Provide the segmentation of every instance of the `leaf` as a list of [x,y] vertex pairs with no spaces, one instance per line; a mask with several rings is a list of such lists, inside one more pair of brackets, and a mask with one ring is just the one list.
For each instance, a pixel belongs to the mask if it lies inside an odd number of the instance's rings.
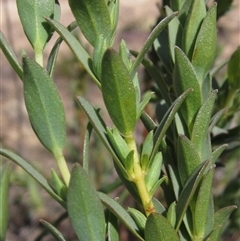
[[99,87],[100,87],[100,84],[97,78],[96,78],[89,65],[90,56],[89,55],[77,39],[62,25],[56,21],[49,18],[46,18],[47,21],[56,31],[61,36],[72,51],[73,53],[76,57],[81,63],[90,76]]
[[[217,39],[216,24],[216,11],[217,5],[215,2],[208,11],[207,15],[206,16],[203,21],[202,25],[197,37],[192,57],[192,64],[195,70],[199,80],[201,84],[202,83],[209,72],[212,66],[215,59],[216,53],[216,48],[217,44],[216,43]],[[198,10],[196,15],[198,15],[199,14],[199,10]],[[201,2],[203,1],[199,1],[197,2]]]
[[[180,23],[178,19],[179,18],[174,18],[168,25],[168,37],[170,52],[173,63],[175,62],[174,48],[177,44],[178,47],[179,45],[178,41],[179,42],[178,38],[180,31],[182,31]],[[167,14],[167,16],[169,16],[174,12],[167,6],[165,6],[165,10]]]
[[139,234],[139,230],[136,224],[132,218],[124,208],[117,202],[104,193],[98,192],[100,198],[103,203],[114,215],[118,217],[118,218],[133,234],[141,240],[144,241],[142,237]]
[[161,214],[163,214],[166,210],[164,206],[163,206],[161,202],[154,197],[153,196],[152,201],[153,202],[156,212],[156,213]]
[[44,69],[33,60],[26,56],[23,56],[23,73],[24,93],[24,97],[26,106],[31,124],[35,132],[39,139],[42,143],[54,156],[58,156],[62,149],[65,143],[65,139],[66,129],[64,110],[62,102],[56,87],[52,79],[48,74],[46,70]]
[[183,50],[187,56],[191,59],[192,54],[195,43],[196,38],[202,21],[206,14],[206,9],[205,2],[202,0],[193,0],[190,8],[190,12],[188,12],[188,14],[186,22],[184,26],[182,38],[182,42]]
[[191,130],[195,116],[200,107],[202,103],[202,98],[200,86],[194,69],[192,65],[187,57],[180,48],[176,47],[175,48],[175,58],[174,81],[174,86],[176,94],[179,95],[187,89],[192,87],[194,91],[189,95],[187,99],[182,105],[181,109],[180,109],[183,116],[190,130]]
[[178,241],[180,240],[177,233],[167,219],[161,215],[156,213],[152,213],[148,218],[146,223],[145,234],[145,241],[154,241],[158,240],[171,241]]
[[208,134],[208,129],[211,117],[212,111],[216,97],[217,91],[217,89],[210,94],[208,98],[203,104],[199,110],[195,119],[191,135],[191,140],[200,156],[201,160],[205,160],[211,158],[211,146],[205,146],[206,141],[206,137]]
[[9,207],[8,202],[9,198],[9,184],[10,180],[11,170],[10,166],[8,164],[2,165],[2,159],[0,162],[1,163],[0,172],[1,176],[0,174],[0,224],[1,222],[0,229],[0,240],[3,241],[5,240],[6,235],[8,226],[9,214]]
[[[172,102],[168,94],[169,91],[164,79],[163,78],[161,73],[158,69],[153,63],[152,61],[145,57],[145,58],[142,59],[142,64],[143,64],[147,71],[154,80],[156,83],[158,87],[161,94],[168,105],[169,106],[170,106]],[[132,51],[131,49],[131,54],[135,56],[135,57],[139,54],[135,51]]]
[[90,143],[90,139],[92,131],[93,128],[91,123],[89,122],[86,128],[85,132],[83,148],[83,168],[86,172],[88,175],[89,171],[88,172],[89,165],[89,153]]
[[228,64],[228,68],[227,73],[228,71],[228,80],[230,85],[232,89],[236,89],[234,90],[240,89],[240,70],[239,72],[240,66],[240,47],[237,48],[237,49],[232,55]]
[[167,213],[167,219],[172,226],[174,227],[176,222],[176,202],[174,201],[169,207]]
[[139,105],[138,108],[137,112],[137,116],[136,119],[139,119],[143,112],[145,108],[153,96],[154,94],[154,92],[146,92],[144,95],[143,99]]
[[24,31],[26,35],[34,50],[38,52],[43,50],[47,41],[48,40],[51,33],[51,28],[47,23],[44,18],[45,17],[49,17],[53,18],[54,14],[54,0],[45,0],[44,2],[37,0],[27,0],[29,1],[21,0],[17,0],[17,4],[18,12]]
[[103,208],[101,202],[95,189],[91,184],[89,179],[86,173],[83,169],[80,164],[76,163],[73,167],[71,174],[71,177],[67,195],[67,208],[69,215],[70,220],[73,227],[77,235],[80,240],[99,241],[105,241],[105,221]]
[[[194,214],[193,223],[194,221],[194,235],[199,238],[199,240],[203,239],[205,237],[205,233],[207,226],[208,213],[208,209],[210,204],[211,192],[212,185],[214,172],[214,167],[216,166],[212,166],[208,173],[204,176],[197,196],[195,209]],[[208,225],[213,227],[213,224],[209,225],[208,223]]]
[[[61,44],[63,40],[60,36],[56,41],[49,55],[49,57],[47,63],[47,68],[46,66],[47,71],[52,78],[53,75],[55,66],[57,58],[58,52],[59,52],[60,44]],[[73,22],[69,25],[68,25],[67,29],[70,31],[72,31],[77,27],[77,23],[75,22]]]
[[48,222],[44,220],[41,219],[39,220],[43,225],[52,235],[57,241],[66,241],[61,232],[51,224]]
[[224,225],[228,219],[230,215],[237,207],[238,206],[233,205],[231,206],[225,207],[221,209],[219,209],[216,213],[215,211],[214,218],[214,229],[215,229],[220,226],[224,226]]
[[179,135],[178,139],[177,152],[177,161],[179,174],[181,181],[182,185],[184,186],[189,177],[192,173],[200,164],[202,162],[196,148],[192,142],[185,136],[183,135]]
[[175,12],[158,23],[158,24],[153,30],[145,42],[143,46],[136,59],[131,68],[130,73],[131,77],[134,77],[137,71],[137,70],[141,63],[145,55],[148,51],[149,49],[152,45],[155,40],[162,31],[167,25],[177,14],[177,12]]
[[11,47],[7,41],[1,30],[0,32],[0,47],[2,50],[9,63],[10,63],[12,67],[19,77],[21,80],[22,78],[23,72],[22,67],[21,67],[17,58]]
[[202,178],[207,167],[208,167],[209,161],[204,161],[206,162],[202,162],[194,171],[188,179],[181,193],[176,206],[176,225],[175,229],[178,230],[181,224],[183,218],[185,214],[191,200],[195,192],[198,185]]
[[134,208],[128,208],[128,212],[131,216],[133,218],[142,234],[144,234],[145,227],[147,219],[145,215],[141,212],[138,210]]
[[186,98],[192,91],[192,89],[188,89],[178,97],[168,110],[161,122],[157,128],[156,132],[154,134],[154,147],[151,155],[150,160],[152,160],[158,151],[158,149],[162,139],[163,138],[175,115],[182,104]]
[[118,224],[118,220],[116,216],[111,213],[111,212],[107,210],[107,237],[108,241],[119,241]]
[[101,139],[103,143],[109,152],[112,156],[115,162],[119,168],[122,174],[126,177],[128,177],[128,175],[123,165],[120,160],[115,153],[113,149],[110,145],[106,136],[106,127],[103,121],[98,112],[93,107],[89,102],[80,96],[78,96],[77,99],[81,107],[87,116],[94,129],[97,133]]
[[134,129],[136,121],[136,107],[137,103],[136,102],[135,89],[134,87],[128,71],[120,56],[112,49],[108,49],[105,53],[103,58],[102,65],[102,80],[101,78],[102,86],[102,92],[105,105],[112,120],[115,125],[118,129],[124,136],[131,135]]
[[212,158],[212,163],[215,163],[218,159],[222,153],[228,146],[228,144],[224,144],[222,145],[212,152],[212,157],[211,160]]
[[107,128],[107,135],[109,139],[111,144],[112,144],[112,148],[116,151],[115,152],[123,164],[125,164],[125,160],[128,155],[130,151],[130,150],[126,142],[122,137],[118,131],[115,127],[111,128],[113,129]]
[[21,167],[31,176],[50,194],[53,198],[65,208],[66,206],[66,204],[64,200],[56,194],[48,183],[46,179],[31,165],[19,156],[5,149],[1,149],[0,147],[0,153],[3,157],[4,156],[12,161]]
[[51,170],[51,174],[53,185],[53,187],[58,196],[62,198],[65,202],[66,201],[67,189],[67,188],[57,174],[54,169]]
[[80,0],[82,1],[74,0],[69,0],[69,5],[74,16],[78,24],[87,40],[94,46],[95,46],[98,36],[103,35],[103,37],[110,40],[111,36],[111,21],[109,11],[105,0]]

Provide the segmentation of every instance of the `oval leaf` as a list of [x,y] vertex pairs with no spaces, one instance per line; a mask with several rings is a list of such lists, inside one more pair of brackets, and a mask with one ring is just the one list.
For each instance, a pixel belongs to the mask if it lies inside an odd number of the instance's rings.
[[201,107],[197,114],[193,127],[191,135],[191,141],[192,141],[200,156],[201,160],[211,159],[211,150],[209,150],[210,146],[206,145],[206,137],[207,139],[209,125],[211,118],[212,111],[215,99],[216,99],[217,89],[210,94],[208,98]]
[[205,1],[201,0],[193,0],[191,6],[190,11],[188,14],[187,19],[183,32],[182,40],[183,42],[183,49],[186,54],[190,59],[191,57],[194,46],[195,40],[197,36],[200,26],[201,23],[206,14],[206,10]]
[[75,231],[77,235],[80,240],[97,241],[105,241],[105,221],[103,208],[101,202],[95,189],[90,183],[90,181],[86,173],[83,169],[80,164],[75,164],[72,171],[71,176],[67,197],[67,208],[69,215],[70,220]]
[[102,91],[103,97],[106,107],[113,122],[120,132],[124,135],[131,135],[134,129],[136,121],[136,100],[135,89],[133,83],[131,79],[128,71],[119,54],[112,49],[108,49],[104,55],[102,63]]
[[38,0],[27,0],[29,1],[21,0],[17,0],[17,4],[18,12],[24,31],[31,44],[35,51],[36,50],[43,50],[44,47],[51,33],[51,28],[47,23],[44,17],[49,17],[53,18],[54,14],[54,9],[55,1],[53,0],[43,0],[45,1]]
[[[204,238],[205,232],[207,228],[208,214],[209,207],[211,198],[211,191],[213,178],[214,172],[214,166],[213,166],[206,175],[201,183],[200,189],[197,197],[195,210],[194,217],[194,230],[196,237],[198,237],[200,241]],[[213,226],[213,222],[211,225],[208,223],[209,226]]]
[[33,60],[26,56],[23,56],[23,72],[24,94],[25,102],[31,124],[35,132],[39,139],[46,148],[52,153],[56,156],[61,152],[65,142],[65,138],[66,128],[64,110],[63,105],[56,87],[53,81],[50,77],[45,69],[44,69],[38,64]]
[[190,129],[193,123],[194,118],[202,103],[202,98],[200,86],[194,69],[192,65],[187,57],[180,48],[176,47],[175,48],[175,58],[174,81],[174,85],[177,96],[181,94],[187,89],[191,87],[195,90],[188,96],[187,100],[183,103],[181,108],[180,109],[186,122]]
[[1,162],[0,173],[0,224],[1,222],[0,229],[0,240],[5,240],[8,224],[8,209],[9,184],[11,171],[10,166],[6,165],[2,165],[2,163]]
[[69,5],[76,20],[84,35],[89,42],[94,46],[98,37],[98,36],[103,35],[103,37],[109,39],[110,41],[111,33],[111,21],[109,11],[105,0],[69,0]]
[[193,144],[187,137],[183,135],[179,135],[178,141],[177,152],[178,162],[177,160],[178,165],[180,180],[181,178],[181,183],[184,185],[191,174],[201,162],[200,156],[199,155],[196,149]]
[[[216,11],[217,5],[215,2],[212,7],[209,10],[206,16],[203,21],[202,25],[197,37],[193,53],[192,59],[192,63],[196,72],[200,82],[203,83],[204,80],[206,76],[210,70],[213,64],[215,58],[216,52],[216,46],[217,46],[216,42],[217,38],[216,25]],[[196,15],[200,14],[198,10]],[[200,2],[205,2],[203,1],[197,1]]]
[[145,234],[145,240],[148,241],[157,241],[155,240],[164,241],[180,241],[180,240],[177,233],[169,222],[165,217],[161,215],[156,213],[152,213],[148,218],[146,223]]

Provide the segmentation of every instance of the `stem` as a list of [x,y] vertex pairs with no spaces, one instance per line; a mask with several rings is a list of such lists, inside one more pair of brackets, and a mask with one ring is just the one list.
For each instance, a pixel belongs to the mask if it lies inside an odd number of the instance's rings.
[[40,49],[35,48],[34,50],[35,54],[35,60],[42,68],[43,66],[43,51],[44,50]]
[[58,167],[63,178],[64,182],[68,188],[70,180],[70,173],[65,159],[62,152],[60,152],[54,155],[57,162]]
[[145,175],[143,171],[142,170],[139,159],[137,148],[135,140],[132,134],[131,135],[125,136],[126,143],[127,143],[130,149],[130,150],[134,150],[133,170],[133,173],[129,173],[129,174],[132,178],[132,180],[135,184],[142,203],[144,209],[147,216],[151,214],[153,212],[155,212],[155,208],[153,203],[146,186],[145,179]]

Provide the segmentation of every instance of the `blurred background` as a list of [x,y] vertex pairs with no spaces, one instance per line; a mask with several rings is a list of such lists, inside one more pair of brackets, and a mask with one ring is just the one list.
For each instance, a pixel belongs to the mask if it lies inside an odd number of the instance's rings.
[[[22,91],[22,83],[11,68],[2,52],[0,52],[0,142],[1,146],[15,152],[36,167],[46,178],[50,177],[51,168],[57,169],[54,159],[49,152],[42,147],[31,128],[24,103]],[[9,230],[7,236],[7,241],[23,240],[28,241],[39,240],[44,230],[39,223],[40,217],[52,223],[60,217],[58,227],[68,240],[74,240],[75,237],[69,226],[63,210],[60,205],[56,204],[29,176],[16,165],[12,165],[13,171],[11,177],[10,200],[10,213]],[[88,120],[78,107],[75,98],[76,94],[84,96],[97,108],[102,108],[103,114],[107,120],[106,111],[103,106],[99,90],[89,78],[87,74],[71,53],[67,46],[62,42],[58,58],[55,76],[55,81],[65,106],[67,123],[67,139],[65,147],[65,155],[70,167],[75,162],[81,162],[84,130]],[[134,1],[120,0],[120,14],[115,46],[124,38],[129,49],[139,50],[143,44],[160,15],[159,8],[163,2],[156,0],[140,0]],[[33,56],[31,48],[23,32],[17,12],[15,0],[0,0],[0,12],[1,30],[11,45],[20,61],[22,52],[26,51],[28,55]],[[232,9],[218,21],[218,32],[219,56],[217,62],[229,58],[234,50],[240,45],[240,0],[234,0]],[[101,188],[104,183],[115,178],[111,158],[95,134],[92,140],[90,162],[92,166],[91,176],[97,188]],[[217,195],[221,193],[225,184],[233,175],[237,176],[240,171],[240,152],[233,163],[226,168],[216,172],[215,185],[213,193]],[[59,0],[61,7],[61,23],[66,26],[74,20],[66,0]],[[45,51],[46,55],[45,61],[58,35],[54,34]],[[224,240],[235,241],[240,240],[239,236],[231,235]],[[144,88],[145,80],[144,71],[140,71],[140,78]],[[123,231],[121,240],[133,240]],[[137,135],[140,140],[144,134],[140,126]],[[126,193],[121,198],[127,201],[126,206],[130,205],[133,200],[123,198]],[[40,240],[55,240],[49,236],[46,236]],[[73,32],[77,37],[82,38],[78,31]],[[233,186],[240,190],[240,182]],[[91,47],[86,44],[86,48],[91,51]]]

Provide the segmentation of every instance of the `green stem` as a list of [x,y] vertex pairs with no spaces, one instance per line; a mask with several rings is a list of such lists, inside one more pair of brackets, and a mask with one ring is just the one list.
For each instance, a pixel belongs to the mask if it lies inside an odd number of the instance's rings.
[[129,173],[129,174],[132,178],[132,180],[135,184],[142,203],[144,209],[147,216],[151,214],[153,212],[155,212],[155,208],[150,195],[147,189],[145,181],[145,174],[141,167],[138,154],[136,143],[134,138],[132,134],[131,135],[125,136],[126,143],[128,144],[130,150],[134,150],[133,170],[133,173]]
[[35,47],[34,51],[35,55],[35,60],[42,68],[43,66],[43,50],[41,49],[36,49]]
[[70,173],[65,159],[62,152],[59,153],[54,155],[57,162],[58,167],[63,178],[64,182],[68,188],[69,185],[70,179]]

